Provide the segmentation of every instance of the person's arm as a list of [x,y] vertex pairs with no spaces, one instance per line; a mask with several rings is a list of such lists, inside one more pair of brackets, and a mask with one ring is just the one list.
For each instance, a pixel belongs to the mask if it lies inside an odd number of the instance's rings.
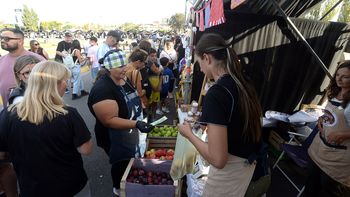
[[77,58],[80,65],[83,61],[82,57],[81,52],[80,50],[75,50],[74,54],[73,55],[77,57]]
[[43,54],[47,60],[49,60],[49,56],[47,52],[43,49],[42,50]]
[[62,57],[64,57],[68,54],[62,52],[64,51],[64,49],[63,44],[64,43],[60,42],[57,47],[56,52],[56,54]]
[[118,103],[114,100],[104,100],[94,104],[92,107],[98,120],[106,127],[108,128],[121,129],[128,129],[135,128],[136,126],[136,122],[137,121],[120,118],[118,116],[119,108]]
[[142,77],[140,72],[138,69],[137,74],[136,87],[139,97],[142,97],[144,94],[142,87]]
[[86,142],[77,148],[78,152],[83,155],[88,155],[92,153],[93,148],[93,144],[91,138],[90,140]]
[[350,131],[349,129],[345,131],[337,131],[329,133],[328,137],[327,135],[327,140],[329,143],[342,144],[343,144],[345,140],[346,141],[350,140]]
[[227,132],[227,127],[218,125],[210,124],[207,125],[208,143],[204,142],[195,135],[193,133],[191,128],[190,123],[186,122],[178,125],[180,133],[190,141],[195,147],[204,159],[208,161],[212,165],[217,168],[220,169],[224,168],[227,162],[228,158]]

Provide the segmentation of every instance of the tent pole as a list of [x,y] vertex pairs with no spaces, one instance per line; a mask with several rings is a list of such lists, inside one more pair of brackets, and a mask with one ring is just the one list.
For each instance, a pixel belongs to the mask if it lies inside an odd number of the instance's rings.
[[340,0],[328,11],[327,12],[327,13],[322,16],[319,20],[321,21],[331,12],[344,0]]
[[281,8],[277,3],[275,0],[269,0],[272,2],[279,12],[283,17],[289,25],[290,25],[297,35],[302,42],[316,59],[319,64],[329,78],[332,79],[332,75],[330,73],[327,68],[319,57],[315,52],[312,47],[311,47],[303,36],[299,31],[292,21],[290,19]]

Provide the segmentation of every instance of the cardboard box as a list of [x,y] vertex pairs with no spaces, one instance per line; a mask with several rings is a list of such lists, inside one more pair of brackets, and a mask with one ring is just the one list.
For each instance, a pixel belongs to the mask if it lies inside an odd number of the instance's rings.
[[166,161],[168,160],[163,161],[156,159],[131,159],[125,171],[120,184],[120,193],[122,197],[177,197],[181,196],[181,191],[182,181],[174,181],[174,185],[145,185],[134,183],[127,182],[126,180],[132,167],[141,168],[147,171],[156,171],[169,173],[170,171],[172,161]]

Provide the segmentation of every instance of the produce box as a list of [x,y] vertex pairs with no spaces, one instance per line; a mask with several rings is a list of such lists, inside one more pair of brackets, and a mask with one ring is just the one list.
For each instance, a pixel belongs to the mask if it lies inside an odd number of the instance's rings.
[[[136,159],[132,158],[129,163],[125,171],[120,184],[121,192],[121,197],[177,197],[181,196],[181,191],[182,181],[173,181],[169,179],[169,173],[171,166],[171,161],[163,161],[156,159]],[[141,174],[145,180],[141,182],[139,179],[135,180],[135,177],[131,177],[133,173]],[[155,184],[154,180],[158,178],[157,176],[161,176],[161,183]],[[147,178],[151,176],[153,178]],[[153,174],[148,174],[151,172]],[[167,179],[163,181],[162,179]]]
[[169,160],[173,160],[174,154],[175,153],[174,149],[170,148],[167,149],[163,148],[151,148],[146,151],[145,156],[146,159],[152,159]]
[[178,132],[178,130],[176,126],[168,125],[164,125],[162,126],[158,126],[153,129],[148,135],[147,142],[147,150],[153,148],[157,149],[158,148],[166,148],[175,149],[176,139]]

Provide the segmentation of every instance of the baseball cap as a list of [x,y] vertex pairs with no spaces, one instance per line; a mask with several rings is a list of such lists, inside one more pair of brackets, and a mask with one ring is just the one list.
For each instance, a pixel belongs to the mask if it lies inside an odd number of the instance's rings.
[[121,36],[122,36],[121,32],[114,30],[112,30],[108,32],[107,35],[107,36],[111,36],[117,39],[117,41],[121,41],[122,43],[124,41]]
[[106,69],[111,70],[109,69],[118,68],[127,65],[127,59],[125,53],[122,51],[115,51],[104,58],[103,65],[104,65]]

